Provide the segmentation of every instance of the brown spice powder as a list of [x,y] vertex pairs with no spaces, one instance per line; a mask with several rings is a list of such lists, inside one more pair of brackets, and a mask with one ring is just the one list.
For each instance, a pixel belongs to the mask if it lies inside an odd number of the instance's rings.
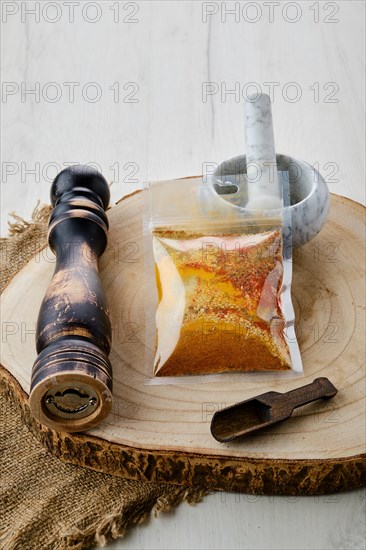
[[[277,225],[259,233],[202,233],[184,230],[156,229],[153,234],[155,245],[164,250],[164,262],[160,254],[155,254],[155,267],[159,301],[157,313],[159,320],[156,337],[156,354],[154,373],[158,376],[167,376],[214,373],[232,371],[257,371],[286,370],[291,368],[288,346],[284,337],[285,319],[282,311],[280,298],[283,276],[282,241],[282,227]],[[162,343],[169,336],[161,331],[172,332],[173,339],[172,319],[177,319],[178,302],[184,305],[177,342],[167,358]],[[170,294],[176,278],[180,279],[180,291],[167,302],[166,296]]]

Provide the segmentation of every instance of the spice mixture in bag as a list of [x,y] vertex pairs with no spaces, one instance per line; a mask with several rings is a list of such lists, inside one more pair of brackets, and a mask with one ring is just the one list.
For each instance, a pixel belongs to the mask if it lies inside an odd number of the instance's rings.
[[[261,219],[251,219],[245,223],[228,223],[209,221],[202,223],[155,224],[150,226],[157,292],[156,325],[153,372],[155,377],[164,377],[232,372],[289,371],[293,368],[289,344],[286,337],[286,328],[293,319],[286,318],[283,306],[285,268],[282,219]],[[289,300],[288,284],[286,294]]]
[[191,231],[163,229],[153,231],[153,243],[158,294],[156,349],[154,373],[159,376],[236,371],[286,370],[291,368],[289,352],[283,333],[285,321],[281,308],[280,295],[283,276],[282,243],[282,229],[280,225],[257,233],[221,233],[201,234]]

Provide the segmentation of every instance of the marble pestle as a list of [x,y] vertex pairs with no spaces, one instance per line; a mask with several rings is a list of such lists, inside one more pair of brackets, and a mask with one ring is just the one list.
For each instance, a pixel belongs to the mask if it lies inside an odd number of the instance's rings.
[[259,98],[256,96],[249,96],[245,103],[245,132],[246,150],[248,202],[245,207],[252,210],[273,209],[277,209],[282,208],[282,195],[278,179],[273,127],[272,122],[271,103],[268,95],[262,94]]

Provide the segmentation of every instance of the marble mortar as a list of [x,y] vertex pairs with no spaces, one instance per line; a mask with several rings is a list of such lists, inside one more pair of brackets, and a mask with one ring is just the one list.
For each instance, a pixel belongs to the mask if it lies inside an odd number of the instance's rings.
[[[287,155],[277,154],[276,157],[278,171],[289,171],[289,177],[290,199],[291,205],[290,207],[292,223],[292,241],[293,247],[299,247],[310,241],[321,229],[325,223],[329,212],[330,202],[330,196],[328,188],[321,174],[313,167],[305,161],[295,159]],[[213,177],[221,178],[226,175],[246,174],[246,155],[240,155],[226,160],[220,164],[214,173]]]

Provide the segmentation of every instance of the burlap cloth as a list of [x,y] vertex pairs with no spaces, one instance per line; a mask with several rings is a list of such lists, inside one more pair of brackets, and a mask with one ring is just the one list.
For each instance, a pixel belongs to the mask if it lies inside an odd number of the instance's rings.
[[[50,454],[32,435],[22,419],[20,408],[9,387],[0,384],[1,411],[0,416],[1,518],[0,547],[4,549],[53,549],[79,549],[105,545],[108,540],[124,536],[129,528],[162,511],[168,511],[184,500],[191,503],[200,501],[207,491],[158,483],[145,483],[119,478],[62,462]],[[47,224],[50,207],[36,207],[30,223],[14,215],[15,221],[10,225],[9,238],[0,240],[1,265],[1,293],[12,278],[46,242]]]

